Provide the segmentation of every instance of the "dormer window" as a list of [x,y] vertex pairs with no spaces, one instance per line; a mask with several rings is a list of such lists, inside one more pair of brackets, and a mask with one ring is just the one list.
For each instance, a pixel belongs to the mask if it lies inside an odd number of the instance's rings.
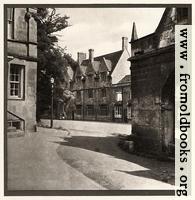
[[101,81],[105,82],[106,81],[107,73],[106,72],[102,72],[101,75]]
[[81,78],[82,77],[78,76],[76,78],[76,82],[80,82]]
[[93,81],[93,74],[89,74],[88,77],[89,82],[92,83]]
[[86,78],[85,75],[82,75],[81,80],[84,82]]
[[77,91],[76,95],[77,99],[79,99],[80,101],[81,97],[81,91],[79,91],[81,90]]

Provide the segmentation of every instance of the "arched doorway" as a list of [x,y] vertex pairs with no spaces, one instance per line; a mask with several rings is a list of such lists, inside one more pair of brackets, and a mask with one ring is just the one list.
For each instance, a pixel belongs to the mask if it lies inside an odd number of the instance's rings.
[[174,152],[175,136],[175,71],[172,71],[168,77],[163,87],[162,86],[161,101],[161,116],[162,116],[161,120],[162,128],[162,151],[169,154],[170,155],[174,156]]

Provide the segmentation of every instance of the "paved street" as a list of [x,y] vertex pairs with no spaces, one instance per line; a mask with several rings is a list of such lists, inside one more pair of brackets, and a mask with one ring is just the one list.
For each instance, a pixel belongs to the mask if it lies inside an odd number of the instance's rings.
[[174,170],[173,163],[165,162],[161,162],[156,160],[141,157],[127,153],[120,149],[117,145],[118,140],[117,133],[113,133],[113,129],[109,129],[103,128],[108,123],[100,123],[101,128],[95,127],[91,130],[79,130],[79,126],[75,127],[71,126],[71,121],[69,121],[69,128],[65,131],[53,129],[39,128],[38,133],[29,133],[24,137],[12,138],[8,138],[8,189],[13,190],[95,190],[144,189],[173,189],[173,184],[162,182],[163,172],[171,174]]

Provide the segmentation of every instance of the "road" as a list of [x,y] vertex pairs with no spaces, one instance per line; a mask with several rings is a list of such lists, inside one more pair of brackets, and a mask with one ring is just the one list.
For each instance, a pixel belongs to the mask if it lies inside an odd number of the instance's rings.
[[[120,190],[143,189],[173,189],[173,185],[162,181],[165,171],[170,177],[174,170],[173,163],[165,162],[161,162],[154,159],[150,159],[130,154],[123,151],[117,145],[119,139],[116,133],[105,131],[99,131],[97,127],[92,130],[79,130],[78,128],[72,127],[65,131],[53,129],[42,128],[36,133],[28,133],[25,137],[8,138],[8,190]],[[105,126],[102,122],[101,126]]]

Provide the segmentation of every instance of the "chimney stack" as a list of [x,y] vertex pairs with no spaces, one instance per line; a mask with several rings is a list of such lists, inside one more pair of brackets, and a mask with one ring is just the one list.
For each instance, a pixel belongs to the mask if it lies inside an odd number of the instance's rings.
[[128,38],[126,37],[122,37],[122,50],[125,51],[123,50],[128,49]]
[[89,49],[89,59],[92,63],[94,60],[94,49]]
[[80,52],[78,52],[77,55],[77,61],[79,64],[79,66],[82,62],[82,61],[86,59],[86,53]]

